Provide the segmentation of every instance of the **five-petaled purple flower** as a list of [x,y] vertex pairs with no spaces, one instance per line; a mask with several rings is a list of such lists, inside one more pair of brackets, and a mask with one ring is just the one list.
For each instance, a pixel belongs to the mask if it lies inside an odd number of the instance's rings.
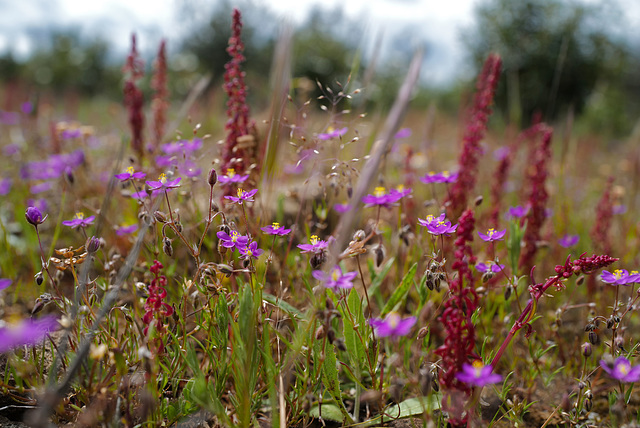
[[175,178],[177,179],[171,180],[167,179],[166,175],[167,174],[163,173],[159,175],[158,181],[146,181],[146,183],[152,191],[160,190],[168,190],[174,188],[180,187],[179,182],[181,181],[181,177]]
[[425,226],[428,232],[432,234],[437,236],[442,235],[448,236],[452,233],[456,231],[458,224],[452,226],[450,221],[444,219],[444,215],[434,218],[436,220],[429,221],[429,215],[426,221],[421,221],[419,218],[419,224]]
[[416,317],[411,316],[403,319],[397,312],[390,312],[384,319],[378,318],[369,319],[369,323],[373,328],[377,337],[381,338],[386,337],[406,336],[417,321]]
[[241,205],[244,202],[252,202],[254,201],[253,196],[257,193],[257,189],[252,190],[247,192],[240,188],[238,188],[237,192],[237,196],[224,196],[224,199],[225,198]]
[[4,327],[0,328],[0,352],[5,352],[11,349],[24,345],[33,345],[39,343],[44,339],[48,332],[54,331],[58,323],[56,318],[52,316],[47,316],[36,320],[32,319],[26,319],[14,324],[10,324]]
[[426,219],[418,219],[418,223],[422,226],[426,227],[432,224],[436,224],[440,221],[444,221],[445,219],[445,215],[443,212],[441,215],[436,217],[432,215],[427,215]]
[[495,262],[489,261],[490,262],[478,263],[474,267],[480,272],[485,273],[487,272],[498,273],[504,270],[505,265],[503,264],[496,264]]
[[119,236],[124,236],[130,234],[134,232],[138,229],[138,225],[137,224],[133,224],[133,225],[117,227],[116,230],[116,235]]
[[226,175],[218,176],[218,182],[223,184],[228,183],[241,183],[245,181],[249,176],[248,174],[246,175],[237,174],[234,168],[227,168]]
[[282,226],[279,223],[275,222],[271,225],[267,226],[261,228],[262,231],[267,234],[272,235],[284,236],[290,233],[292,229],[287,229]]
[[317,235],[312,235],[310,238],[310,244],[300,244],[296,246],[301,249],[301,253],[308,253],[312,252],[314,253],[319,252],[327,248],[328,244],[325,240],[319,240]]
[[36,227],[41,224],[46,220],[47,216],[43,216],[41,212],[36,206],[31,206],[26,209],[25,216],[27,221],[31,224]]
[[624,269],[617,269],[612,273],[606,270],[603,270],[600,279],[604,282],[608,284],[617,285],[627,285],[636,282],[640,282],[640,275],[636,270],[630,273]]
[[488,233],[484,234],[478,231],[478,235],[479,235],[481,239],[487,242],[491,242],[498,241],[503,239],[506,233],[506,229],[505,229],[501,231],[496,231],[495,229],[491,228],[486,232]]
[[347,203],[343,204],[335,204],[333,207],[334,210],[340,214],[345,213],[351,210],[351,205]]
[[459,174],[457,172],[451,173],[448,171],[444,171],[440,173],[436,173],[432,171],[428,173],[424,176],[419,179],[425,184],[438,183],[454,183],[457,179]]
[[399,190],[393,189],[391,192],[387,193],[385,187],[376,187],[373,194],[369,194],[362,198],[362,202],[366,204],[365,207],[380,206],[388,208],[397,202],[403,197],[410,193],[411,189],[403,190],[405,189]]
[[462,367],[462,371],[456,374],[456,378],[460,381],[472,385],[481,387],[490,384],[498,383],[502,380],[502,376],[496,373],[492,373],[493,369],[491,365],[484,365],[481,360],[477,360],[472,363],[474,364],[463,363]]
[[347,132],[348,128],[346,127],[339,129],[334,129],[330,127],[327,133],[322,133],[318,134],[318,139],[323,140],[328,140],[333,138],[337,138],[341,137]]
[[628,359],[620,355],[613,363],[608,363],[604,359],[600,361],[600,366],[614,379],[624,382],[637,382],[640,378],[640,365],[632,366]]
[[509,208],[506,215],[508,219],[522,218],[523,217],[528,213],[529,209],[518,205],[519,206],[511,207]]
[[573,235],[565,234],[563,237],[558,240],[558,244],[563,247],[565,248],[569,248],[575,245],[579,242],[579,235]]
[[142,172],[136,172],[132,166],[129,166],[126,170],[126,171],[120,174],[116,174],[115,177],[116,178],[122,181],[126,181],[130,179],[142,179],[146,177],[146,173]]
[[238,250],[247,245],[249,241],[249,238],[238,233],[237,231],[233,230],[228,234],[223,231],[217,232],[217,236],[220,240],[222,246],[226,248],[238,248]]
[[80,212],[77,212],[74,219],[65,221],[62,221],[62,225],[68,226],[74,229],[78,227],[85,228],[92,224],[95,219],[95,216],[91,216],[86,218],[84,217],[84,213]]
[[339,265],[335,265],[329,274],[319,270],[312,271],[312,276],[316,279],[322,282],[325,287],[330,288],[339,288],[346,289],[354,287],[353,281],[357,275],[357,271],[344,273]]
[[0,290],[6,289],[7,288],[12,284],[12,280],[7,278],[0,278]]
[[239,246],[238,249],[240,253],[244,259],[258,258],[264,251],[258,248],[258,245],[256,241],[252,241],[247,245],[243,246]]

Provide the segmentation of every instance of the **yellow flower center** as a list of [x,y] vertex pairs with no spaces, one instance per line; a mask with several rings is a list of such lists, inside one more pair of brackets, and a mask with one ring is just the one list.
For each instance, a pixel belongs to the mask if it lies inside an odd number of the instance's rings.
[[246,253],[246,255],[250,257],[251,255],[252,257],[253,253],[251,249],[247,248]]
[[237,193],[237,197],[240,198],[242,197],[244,193],[245,193],[243,189],[239,188],[238,187]]
[[338,269],[334,269],[331,275],[331,277],[333,281],[337,281],[340,277],[340,271]]
[[82,212],[77,212],[75,215],[76,219],[84,219],[84,213]]
[[475,360],[472,364],[473,367],[475,372],[475,377],[479,378],[480,377],[482,373],[482,369],[484,368],[484,365],[481,360]]
[[426,221],[430,223],[430,222],[434,221],[435,217],[432,215],[427,215],[426,220]]
[[449,171],[446,170],[442,172],[443,177],[449,177],[450,175]]
[[630,364],[628,364],[625,362],[620,362],[622,363],[618,364],[618,369],[623,375],[627,375],[630,371]]
[[623,274],[622,270],[618,269],[616,269],[613,273],[613,274],[616,279],[620,279],[621,278]]
[[446,223],[443,221],[438,221],[437,225],[440,226],[444,225]]
[[310,238],[310,242],[312,245],[316,245],[317,244],[319,240],[318,241],[318,236],[316,235],[312,235]]
[[432,176],[436,175],[435,171],[431,171],[427,174],[430,176]]
[[129,166],[126,170],[127,173],[129,174],[133,174],[135,171],[133,167],[131,166]]
[[401,184],[396,187],[396,188],[398,192],[403,192],[404,190],[404,186]]
[[494,228],[490,228],[489,230],[488,228],[487,234],[489,237],[493,237],[494,233],[495,233],[495,229]]
[[231,238],[232,242],[236,242],[239,235],[237,231],[232,231]]
[[158,179],[162,184],[165,184],[167,180],[166,174],[165,173],[161,173]]
[[639,273],[640,272],[633,270],[635,271],[631,271],[630,273],[631,275],[635,275]]
[[280,226],[278,222],[274,222],[272,225],[272,226],[274,229],[278,229]]
[[374,196],[379,197],[381,197],[385,195],[386,193],[386,189],[383,187],[376,187],[374,190]]
[[236,175],[235,170],[234,168],[228,168],[227,171],[227,177],[229,177],[230,178],[235,176]]
[[387,321],[389,326],[393,329],[397,328],[401,320],[401,319],[400,315],[394,312],[391,312],[387,317]]

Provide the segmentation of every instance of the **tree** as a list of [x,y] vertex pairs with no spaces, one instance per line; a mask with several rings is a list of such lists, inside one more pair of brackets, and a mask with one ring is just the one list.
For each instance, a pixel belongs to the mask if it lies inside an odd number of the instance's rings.
[[572,1],[554,0],[487,0],[476,8],[476,27],[464,39],[478,68],[490,52],[498,52],[504,60],[504,84],[499,86],[496,98],[499,109],[508,114],[510,121],[529,123],[537,113],[547,120],[552,120],[572,109],[577,113],[581,112],[589,96],[600,81],[617,76],[625,63],[626,51],[624,44],[618,42],[604,29],[607,21],[607,14],[599,8]]

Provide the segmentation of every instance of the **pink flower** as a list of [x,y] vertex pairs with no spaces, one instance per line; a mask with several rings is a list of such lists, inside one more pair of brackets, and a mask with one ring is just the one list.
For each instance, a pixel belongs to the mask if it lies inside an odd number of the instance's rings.
[[240,204],[240,205],[244,202],[252,202],[254,201],[253,197],[257,192],[259,190],[255,189],[248,192],[247,192],[240,188],[238,188],[237,192],[237,196],[224,196],[224,198],[232,201],[232,202]]
[[238,249],[240,253],[244,259],[257,258],[264,252],[263,250],[258,248],[257,242],[253,241],[247,245],[243,246],[239,246]]
[[406,336],[417,321],[416,317],[411,316],[403,319],[397,312],[391,312],[383,319],[378,318],[370,319],[369,323],[373,328],[377,337],[381,338],[388,337]]
[[173,180],[168,180],[165,173],[161,173],[157,181],[146,181],[146,183],[152,191],[155,190],[166,190],[179,187],[179,183],[181,180],[181,176]]
[[92,224],[95,219],[95,216],[91,216],[86,218],[84,217],[84,213],[78,212],[72,220],[62,221],[62,225],[68,226],[74,229],[78,227],[85,228]]
[[388,208],[397,202],[403,197],[407,194],[411,192],[411,189],[403,190],[393,190],[387,194],[385,187],[376,187],[373,194],[369,194],[362,198],[362,202],[366,204],[366,207],[380,206]]
[[495,229],[491,228],[486,232],[488,233],[484,234],[478,231],[478,235],[479,235],[481,239],[487,242],[491,242],[498,241],[503,239],[506,233],[506,229],[501,231],[496,231]]
[[265,233],[270,235],[274,235],[283,236],[289,234],[291,231],[291,229],[287,229],[282,226],[281,227],[279,223],[275,222],[273,224],[265,227],[262,227],[261,230]]
[[236,173],[234,168],[228,168],[225,175],[218,177],[218,181],[223,184],[228,183],[241,183],[245,181],[249,177],[248,173],[247,175],[243,175],[237,174]]
[[481,387],[486,385],[500,382],[503,378],[498,374],[492,373],[493,369],[491,365],[484,366],[481,360],[477,360],[472,363],[474,364],[463,363],[462,367],[462,371],[456,374],[456,378],[462,382],[475,386]]
[[116,178],[122,181],[126,181],[132,179],[142,179],[146,177],[146,173],[142,172],[136,172],[132,166],[131,166],[126,169],[126,171],[120,174],[116,174],[115,177]]
[[334,129],[330,127],[327,133],[322,133],[318,134],[318,139],[323,140],[328,140],[333,138],[337,138],[341,137],[347,132],[348,128],[346,127],[339,129]]
[[226,248],[237,248],[239,249],[247,245],[249,241],[249,238],[238,233],[237,231],[233,230],[228,234],[223,231],[217,232],[217,236],[220,240],[221,245]]
[[325,287],[330,288],[339,288],[348,289],[353,287],[353,280],[357,277],[357,272],[351,272],[343,273],[340,266],[336,265],[329,274],[319,270],[312,271],[312,276],[316,279],[322,282]]
[[301,249],[301,253],[306,253],[313,252],[315,253],[323,250],[329,246],[327,242],[323,240],[319,240],[317,235],[312,235],[310,238],[310,244],[300,244],[296,246]]
[[15,324],[9,324],[8,326],[0,328],[0,352],[5,352],[11,349],[24,345],[34,345],[40,342],[45,338],[47,334],[55,329],[58,323],[56,318],[52,316],[47,316],[36,320],[31,319],[23,320]]
[[614,379],[624,382],[636,382],[640,380],[640,366],[632,366],[627,358],[620,356],[611,364],[604,360],[600,360],[600,366]]

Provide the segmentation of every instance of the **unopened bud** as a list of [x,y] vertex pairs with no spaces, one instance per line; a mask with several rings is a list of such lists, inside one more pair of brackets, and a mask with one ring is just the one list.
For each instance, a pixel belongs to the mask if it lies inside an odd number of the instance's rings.
[[509,299],[511,296],[513,289],[512,285],[511,284],[507,284],[506,288],[505,286],[504,296],[505,300],[509,300]]
[[576,281],[576,285],[580,286],[581,285],[584,283],[585,277],[584,275],[580,275],[577,279]]
[[581,347],[582,355],[585,357],[589,357],[592,353],[592,347],[591,343],[587,342],[584,342]]
[[494,277],[494,273],[491,271],[486,271],[482,276],[482,282],[485,283],[492,279]]
[[378,244],[373,250],[374,254],[375,262],[376,267],[380,267],[382,264],[385,258],[385,250],[383,245],[382,244]]
[[163,251],[167,256],[172,257],[173,255],[173,249],[171,244],[171,240],[167,237],[166,236],[163,240]]
[[318,340],[319,340],[325,337],[326,333],[324,326],[325,325],[320,325],[316,330],[315,335],[315,339]]
[[233,272],[233,268],[230,266],[226,264],[217,264],[217,270],[223,274],[228,276],[232,274]]
[[217,182],[217,174],[214,168],[213,168],[209,171],[208,179],[208,183],[212,188]]
[[70,167],[66,167],[64,171],[64,175],[69,184],[73,185],[75,180],[74,177],[72,169]]
[[36,284],[39,285],[40,285],[43,283],[44,277],[42,271],[40,271],[34,276]]
[[589,341],[591,344],[596,345],[600,342],[600,340],[598,334],[594,331],[590,331],[588,335]]
[[476,207],[481,205],[483,201],[483,197],[484,196],[480,195],[476,197],[474,201],[474,204]]
[[165,214],[160,211],[155,211],[153,215],[154,215],[154,217],[159,223],[163,223],[163,224],[168,222],[168,220]]
[[424,339],[429,332],[429,331],[428,327],[425,326],[420,329],[417,336],[417,339],[420,340]]
[[327,257],[325,251],[315,252],[314,254],[310,259],[310,265],[315,269],[317,269],[326,261]]
[[357,242],[362,241],[365,237],[365,233],[364,231],[360,229],[361,230],[356,231],[353,236],[353,240]]
[[94,236],[90,237],[85,245],[86,250],[89,254],[93,254],[97,252],[100,248],[101,244],[100,239]]

